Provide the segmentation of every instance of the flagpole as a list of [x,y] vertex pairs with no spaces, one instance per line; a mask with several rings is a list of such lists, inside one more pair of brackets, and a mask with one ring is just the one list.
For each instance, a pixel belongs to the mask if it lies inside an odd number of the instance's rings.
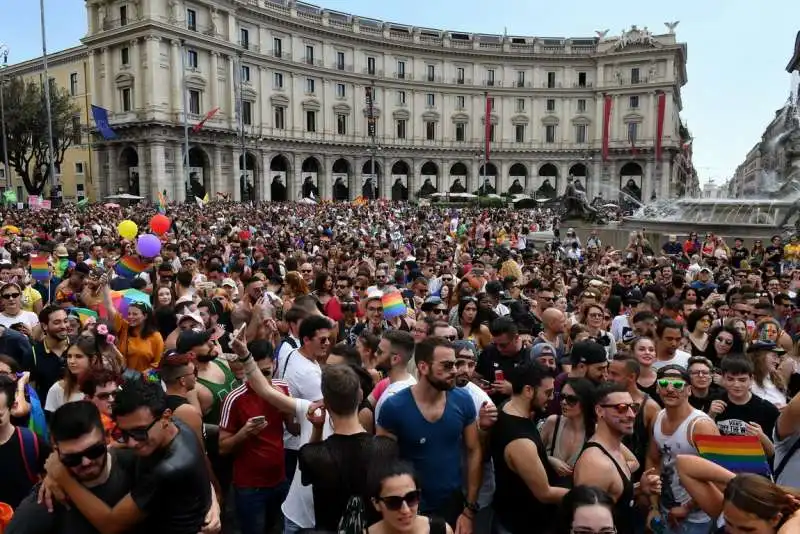
[[478,196],[483,196],[487,193],[485,189],[487,158],[488,154],[487,153],[488,132],[490,127],[489,122],[492,116],[488,112],[489,108],[488,99],[488,92],[485,92],[484,111],[485,118],[484,131],[484,140],[482,154],[481,183],[478,190],[484,193]]
[[51,192],[51,200],[55,200],[54,205],[58,205],[58,179],[55,172],[54,158],[55,156],[54,150],[50,94],[50,86],[48,70],[48,61],[46,39],[44,0],[40,0],[40,17],[41,33],[43,56],[43,67],[45,82],[44,86],[45,96],[45,100],[48,128],[49,169],[50,175],[52,180],[53,188]]
[[[89,119],[90,107],[87,72],[87,62],[84,61],[83,65],[84,77],[84,95],[87,118],[87,129],[88,155],[88,170],[89,172],[88,177],[90,182],[93,182],[92,149],[93,151],[91,133],[89,130]],[[88,198],[88,189],[86,192]]]
[[4,175],[3,186],[11,187],[11,180],[8,160],[7,143],[4,109],[4,93],[5,71],[7,64],[9,50],[6,45],[0,43],[0,56],[4,60],[0,68],[0,122],[2,139],[1,140],[3,145]]
[[185,73],[186,69],[185,65],[186,59],[185,40],[180,39],[182,75],[181,82],[182,89],[183,111],[184,141],[184,175],[185,197],[186,202],[190,202],[190,191],[191,193],[189,170],[189,139],[188,112],[187,91],[185,82],[186,78]]
[[241,50],[237,52],[238,64],[235,68],[235,82],[236,100],[241,149],[240,181],[239,185],[240,193],[240,200],[244,200],[247,180],[246,171],[247,173],[246,157],[245,136],[242,95],[242,57],[243,53]]

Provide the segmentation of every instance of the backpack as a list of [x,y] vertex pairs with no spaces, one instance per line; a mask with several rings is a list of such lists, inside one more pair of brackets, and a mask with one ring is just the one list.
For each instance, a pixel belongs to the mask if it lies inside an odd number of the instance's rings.
[[22,454],[22,460],[27,475],[31,483],[35,484],[39,482],[40,478],[36,471],[39,460],[40,451],[38,438],[36,434],[27,428],[16,427],[16,432]]
[[[278,356],[283,345],[284,344],[288,344],[294,349],[299,348],[299,344],[295,339],[290,336],[287,336],[282,338],[273,352],[274,356],[274,361],[276,368],[280,369],[279,368]],[[288,357],[287,359],[287,365],[288,363]],[[285,373],[285,366],[284,371]]]

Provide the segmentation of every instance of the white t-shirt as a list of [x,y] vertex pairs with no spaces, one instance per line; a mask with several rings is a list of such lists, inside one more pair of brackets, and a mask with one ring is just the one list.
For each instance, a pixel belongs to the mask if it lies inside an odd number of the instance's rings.
[[64,395],[65,392],[60,381],[58,381],[52,385],[47,394],[45,405],[45,410],[52,413],[65,404],[69,402],[76,402],[84,399],[84,395],[81,391],[76,391],[71,394],[69,398],[65,400]]
[[678,365],[684,368],[688,369],[688,362],[691,356],[689,353],[677,349],[672,359],[664,361],[657,360],[652,364],[652,368],[657,371],[663,367],[670,365]]
[[413,376],[409,376],[408,378],[389,384],[382,394],[376,405],[374,413],[375,421],[377,421],[382,406],[386,399],[398,393],[403,390],[416,384],[417,380]]
[[[302,528],[315,528],[315,518],[312,485],[304,486],[301,481],[302,477],[300,468],[298,464],[286,498],[281,507],[284,516]],[[300,446],[308,443],[313,431],[313,425],[308,421],[306,414],[312,402],[302,399],[296,399],[296,409],[295,416],[300,425],[300,436],[297,438]],[[329,416],[326,416],[326,422],[323,428],[322,438],[325,439],[334,433]]]
[[33,312],[22,310],[19,314],[13,317],[9,316],[4,313],[0,313],[0,325],[9,328],[14,324],[18,323],[22,323],[32,330],[35,326],[39,324],[38,316]]
[[617,316],[613,318],[611,326],[611,334],[614,336],[615,340],[622,340],[623,338],[625,329],[631,329],[630,325],[629,316],[626,314],[622,314]]
[[766,400],[776,406],[777,408],[782,409],[787,403],[786,395],[777,388],[768,376],[764,378],[764,385],[763,387],[753,382],[750,389],[752,393]]
[[[322,399],[321,384],[321,368],[318,363],[308,359],[295,348],[279,366],[279,378],[287,382],[291,397],[298,399],[303,399],[313,402]],[[294,436],[287,431],[284,435],[284,447],[291,450],[298,450],[301,444],[299,437]]]

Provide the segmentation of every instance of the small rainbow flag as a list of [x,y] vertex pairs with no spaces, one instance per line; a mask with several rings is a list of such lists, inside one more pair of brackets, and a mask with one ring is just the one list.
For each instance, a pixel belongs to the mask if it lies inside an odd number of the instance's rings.
[[116,291],[112,291],[111,294],[112,302],[117,311],[124,317],[126,317],[130,304],[135,302],[145,304],[150,307],[150,296],[145,293],[135,289],[126,289],[128,290]]
[[98,319],[99,317],[98,313],[92,310],[85,308],[72,307],[67,309],[69,313],[78,317],[81,323],[81,326],[85,324],[87,319],[91,318]]
[[30,265],[32,277],[38,281],[46,281],[51,275],[47,256],[38,255],[30,257]]
[[163,192],[159,191],[157,196],[158,206],[158,212],[162,214],[166,214],[167,202],[166,198]]
[[385,294],[381,297],[384,313],[384,317],[387,319],[392,319],[396,317],[406,315],[407,310],[401,294],[398,290]]
[[143,261],[137,257],[131,256],[124,256],[119,260],[115,266],[115,272],[120,276],[126,278],[133,278],[146,270],[150,269],[152,265]]
[[713,462],[735,473],[757,473],[771,478],[770,468],[762,446],[757,436],[731,436],[699,435],[695,437],[695,442],[701,457]]

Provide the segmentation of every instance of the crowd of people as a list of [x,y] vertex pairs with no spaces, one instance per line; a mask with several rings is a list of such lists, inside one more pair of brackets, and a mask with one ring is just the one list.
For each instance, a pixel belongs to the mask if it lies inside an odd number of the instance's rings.
[[[800,241],[775,236],[768,247],[695,234],[656,245],[635,232],[624,250],[604,245],[596,232],[581,236],[541,211],[465,208],[457,210],[378,201],[365,204],[214,203],[166,208],[167,227],[157,229],[152,208],[107,206],[4,212],[0,240],[0,519],[6,534],[164,532],[439,534],[621,534],[800,533],[800,414],[800,357],[796,311],[800,309]],[[710,436],[750,436],[765,464],[763,472],[741,472],[701,452],[698,442]],[[123,229],[122,222],[158,236],[158,252],[145,254],[142,243]],[[535,242],[542,230],[553,231],[551,243]]]

